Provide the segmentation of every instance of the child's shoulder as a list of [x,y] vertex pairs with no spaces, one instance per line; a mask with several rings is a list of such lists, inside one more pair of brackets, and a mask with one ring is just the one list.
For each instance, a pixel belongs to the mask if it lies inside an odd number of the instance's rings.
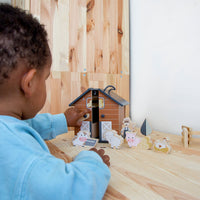
[[28,148],[33,150],[37,148],[41,148],[41,145],[44,146],[44,142],[37,132],[24,121],[13,117],[2,115],[0,115],[0,136],[1,134],[0,146],[7,148],[7,146],[14,148],[13,151],[20,149]]
[[23,129],[24,126],[24,128],[27,127],[28,124],[25,121],[17,119],[17,118],[9,116],[4,115],[0,115],[0,127],[4,129],[4,131],[7,130],[8,132],[12,132],[13,129],[17,130],[18,129]]

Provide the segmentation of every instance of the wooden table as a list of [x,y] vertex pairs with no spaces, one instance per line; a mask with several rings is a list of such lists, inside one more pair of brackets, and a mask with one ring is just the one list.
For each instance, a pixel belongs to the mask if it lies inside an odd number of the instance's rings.
[[[154,131],[150,136],[153,140],[167,136],[170,140],[170,143],[173,148],[171,154],[166,154],[155,152],[151,150],[144,150],[129,148],[127,144],[123,144],[120,150],[111,149],[108,144],[98,144],[96,148],[103,148],[110,157],[111,161],[110,171],[111,169],[111,179],[109,185],[105,194],[104,199],[123,200],[131,199],[138,200],[165,200],[163,199],[172,200],[195,200],[200,199],[200,139],[198,138],[192,139],[192,142],[188,149],[184,148],[181,142],[181,136],[161,133]],[[48,145],[52,154],[68,162],[81,151],[87,149],[86,147],[75,147],[70,144],[74,133],[68,133],[59,136],[55,139],[47,142]]]

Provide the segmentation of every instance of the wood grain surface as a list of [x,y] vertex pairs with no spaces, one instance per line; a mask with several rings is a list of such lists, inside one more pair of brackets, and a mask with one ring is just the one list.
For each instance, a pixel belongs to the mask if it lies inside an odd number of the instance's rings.
[[[181,140],[181,136],[161,133],[154,130],[150,137],[154,140],[166,137],[170,139],[170,144],[172,147],[172,152],[169,154],[159,153],[152,150],[144,150],[132,148],[129,148],[125,142],[120,149],[121,150],[111,149],[108,144],[98,144],[96,148],[103,148],[110,157],[111,161],[110,171],[111,169],[111,179],[109,185],[105,194],[104,199],[115,200],[126,200],[130,199],[137,200],[148,200],[150,199],[155,200],[195,200],[200,199],[200,139],[193,138],[190,146],[188,149],[184,148]],[[73,159],[80,151],[90,149],[87,147],[75,147],[70,144],[73,137],[73,132],[70,132],[59,136],[55,139],[49,142],[53,144],[68,156]]]
[[[49,43],[52,52],[53,62],[51,75],[47,83],[47,98],[46,103],[41,112],[49,112],[53,114],[59,113],[65,111],[68,107],[69,103],[76,98],[88,88],[104,88],[108,85],[114,85],[116,88],[116,93],[129,101],[129,0],[12,0],[12,4],[29,11],[44,25],[48,33]],[[126,109],[127,116],[129,114],[129,105]]]

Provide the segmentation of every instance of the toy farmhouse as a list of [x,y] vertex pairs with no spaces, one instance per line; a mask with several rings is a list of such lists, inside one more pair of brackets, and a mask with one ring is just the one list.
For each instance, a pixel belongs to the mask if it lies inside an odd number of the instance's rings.
[[[116,130],[119,134],[120,132],[122,127],[122,123],[125,116],[125,106],[129,104],[128,103],[125,99],[122,98],[112,91],[112,90],[116,90],[114,86],[108,85],[104,90],[97,88],[99,89],[90,88],[88,89],[68,105],[70,106],[74,106],[81,111],[86,109],[90,109],[91,113],[89,117],[82,123],[81,129],[91,132],[91,137],[94,138],[99,138],[99,142],[106,142],[105,138],[104,137],[104,133],[109,130]],[[75,127],[75,135],[79,130],[80,129],[76,128]]]

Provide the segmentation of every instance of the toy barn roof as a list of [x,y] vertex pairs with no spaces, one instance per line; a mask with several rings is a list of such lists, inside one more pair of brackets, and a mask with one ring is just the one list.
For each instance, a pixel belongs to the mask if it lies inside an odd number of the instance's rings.
[[127,101],[115,93],[111,91],[109,92],[107,92],[101,89],[88,88],[87,90],[74,100],[69,104],[69,106],[73,106],[76,102],[89,92],[93,90],[97,90],[104,94],[104,95],[108,97],[121,106],[124,106],[130,104]]

